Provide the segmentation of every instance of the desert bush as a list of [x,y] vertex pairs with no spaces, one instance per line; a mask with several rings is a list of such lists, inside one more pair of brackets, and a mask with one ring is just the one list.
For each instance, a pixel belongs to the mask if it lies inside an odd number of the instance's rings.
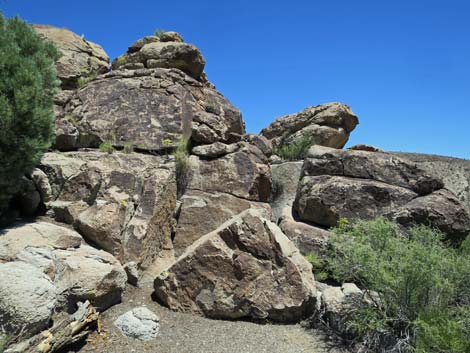
[[178,198],[182,196],[185,191],[191,175],[191,166],[189,158],[189,141],[187,138],[183,137],[178,141],[178,145],[172,154],[175,160],[177,191]]
[[367,291],[377,292],[376,298],[370,306],[357,309],[350,318],[349,325],[370,352],[404,352],[427,353],[443,352],[456,353],[470,352],[470,335],[469,314],[470,306],[468,283],[470,272],[470,240],[466,240],[459,249],[445,246],[443,234],[438,231],[424,226],[417,226],[404,235],[397,225],[380,218],[373,221],[360,221],[352,225],[344,223],[333,231],[334,235],[331,240],[332,251],[328,260],[328,266],[335,279],[341,282],[354,282]]
[[2,336],[2,334],[0,334],[0,353],[3,353],[7,348],[10,342],[13,338],[13,337],[8,335]]
[[327,279],[328,278],[328,274],[325,270],[327,267],[327,261],[320,255],[316,253],[312,252],[305,255],[305,259],[312,265],[312,269],[315,276],[315,280],[319,281],[323,281]]
[[165,33],[166,33],[166,30],[162,29],[156,29],[154,33],[155,36],[158,37],[159,37]]
[[205,104],[205,111],[213,114],[218,115],[220,113],[219,108],[215,102],[209,102]]
[[116,150],[115,149],[112,142],[110,141],[103,141],[99,146],[99,150],[102,152],[112,153]]
[[5,19],[0,12],[0,166],[0,219],[8,206],[10,200],[17,190],[19,178],[31,171],[54,140],[54,127],[53,96],[59,84],[56,73],[54,62],[61,56],[53,44],[42,40],[28,24],[18,18]]
[[275,148],[273,152],[280,157],[285,160],[291,161],[300,160],[304,159],[309,148],[315,143],[313,137],[305,133],[300,137],[295,140],[291,143],[286,143],[282,144],[279,148]]

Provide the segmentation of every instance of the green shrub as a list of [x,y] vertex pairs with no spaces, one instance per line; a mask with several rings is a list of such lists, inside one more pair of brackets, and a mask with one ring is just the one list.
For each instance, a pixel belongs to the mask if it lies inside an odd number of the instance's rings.
[[205,106],[205,111],[213,114],[218,115],[220,112],[219,108],[216,103],[212,102],[207,102]]
[[184,193],[190,178],[191,174],[191,167],[189,159],[189,140],[183,137],[179,141],[177,146],[175,150],[172,154],[175,160],[177,191],[178,197],[181,197]]
[[19,178],[26,173],[30,172],[40,160],[43,154],[50,146],[54,139],[54,125],[53,96],[59,84],[56,73],[54,62],[61,56],[53,44],[42,40],[28,24],[18,18],[5,19],[0,12],[0,166],[0,220],[3,212],[7,210],[9,202],[17,190]]
[[110,141],[105,141],[101,143],[99,147],[99,150],[103,152],[112,153],[116,150],[115,149],[112,142]]
[[301,137],[297,138],[294,142],[290,143],[286,143],[277,148],[274,149],[274,153],[280,157],[285,160],[291,161],[300,160],[304,159],[309,148],[314,144],[314,138],[306,133],[301,136]]
[[7,349],[10,342],[12,341],[14,337],[10,335],[4,335],[0,334],[0,353],[2,353]]
[[443,243],[443,236],[440,232],[424,226],[415,227],[406,235],[402,234],[398,226],[383,219],[379,219],[372,221],[361,221],[351,225],[344,223],[334,230],[334,235],[331,240],[332,251],[328,260],[328,268],[337,280],[342,282],[351,281],[366,289],[377,293],[376,299],[370,307],[357,309],[350,320],[349,325],[358,334],[370,351],[377,352],[385,351],[426,353],[443,352],[461,353],[470,352],[470,327],[469,322],[470,298],[468,285],[470,277],[470,240],[466,240],[459,249],[448,247]]
[[166,30],[162,29],[156,29],[154,33],[155,36],[158,37],[162,36],[165,32],[166,34]]
[[311,253],[305,255],[305,259],[312,265],[312,269],[315,276],[315,280],[319,281],[323,281],[327,279],[328,277],[328,273],[324,270],[327,266],[326,262],[321,256],[316,253]]

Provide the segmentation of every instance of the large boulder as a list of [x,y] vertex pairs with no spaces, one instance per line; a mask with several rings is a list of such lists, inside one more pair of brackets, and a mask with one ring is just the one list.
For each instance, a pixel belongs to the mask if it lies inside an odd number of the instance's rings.
[[413,163],[386,153],[351,150],[340,150],[319,146],[313,146],[308,152],[302,170],[302,176],[317,176],[324,175],[339,176],[363,179],[368,179],[409,189],[420,195],[426,195],[443,187],[443,183],[440,179],[433,177],[418,167]]
[[340,218],[357,219],[371,219],[381,215],[394,220],[406,227],[421,224],[429,225],[440,229],[451,238],[460,239],[470,232],[470,210],[450,192],[444,189],[442,181],[438,178],[429,174],[411,162],[388,153],[353,150],[340,150],[318,146],[313,146],[309,151],[302,167],[301,179],[294,204],[294,209],[300,219],[324,226],[335,226]]
[[176,187],[174,163],[162,157],[133,153],[106,153],[94,151],[85,151],[81,152],[57,153],[46,153],[43,158],[39,167],[47,174],[52,191],[54,200],[46,205],[50,209],[57,220],[70,223],[88,240],[116,256],[123,263],[135,261],[145,268],[154,261],[162,250],[171,246],[171,235],[175,227],[174,211],[176,203]]
[[16,225],[11,227],[0,235],[0,262],[6,262],[13,261],[21,251],[28,247],[49,247],[53,249],[66,249],[79,247],[83,240],[81,236],[76,232],[70,229],[47,222],[36,222],[34,223],[29,223]]
[[303,177],[299,187],[294,206],[301,220],[308,221],[325,226],[336,226],[340,218],[355,219],[372,219],[382,215],[390,213],[393,209],[404,205],[417,197],[416,193],[404,188],[371,180],[337,176],[323,175],[313,177],[307,176]]
[[335,102],[309,107],[298,113],[283,116],[277,119],[269,126],[261,131],[261,135],[272,141],[273,147],[280,147],[283,145],[292,143],[305,135],[310,136],[315,144],[336,148],[342,148],[348,140],[350,134],[354,129],[358,123],[358,118],[351,110],[349,106]]
[[76,249],[58,250],[54,251],[55,261],[55,284],[60,294],[59,300],[61,306],[68,309],[73,312],[75,307],[78,302],[90,301],[98,310],[104,310],[115,304],[120,302],[121,296],[127,280],[127,275],[117,259],[109,253],[84,245]]
[[[115,257],[108,253],[86,245],[80,235],[74,231],[64,227],[44,222],[38,222],[19,225],[6,229],[0,237],[0,260],[7,265],[25,269],[25,276],[29,275],[41,278],[39,282],[51,287],[50,291],[54,292],[54,304],[52,308],[47,307],[50,312],[54,307],[59,310],[74,311],[78,302],[89,300],[98,309],[103,310],[120,301],[121,295],[127,279],[125,271]],[[28,295],[44,295],[34,287],[25,287],[18,300],[27,301]],[[3,288],[5,295],[15,295],[11,291],[19,289],[7,286]],[[34,271],[39,271],[43,276],[35,275]],[[20,280],[18,285],[23,285]]]
[[[175,68],[180,69],[194,78],[197,79],[202,75],[205,64],[205,60],[199,50],[194,46],[190,44],[179,42],[169,42],[153,41],[145,44],[135,52],[127,53],[117,58],[113,63],[113,69],[126,68],[132,69],[143,68]],[[133,45],[132,51],[138,46]]]
[[443,189],[413,200],[402,207],[394,211],[390,216],[399,223],[407,227],[419,224],[430,224],[457,241],[464,238],[470,234],[470,211],[466,205],[462,202],[450,191]]
[[240,139],[245,130],[240,111],[215,89],[194,79],[178,69],[160,69],[118,70],[101,76],[77,91],[57,114],[57,136],[56,147],[61,150],[72,150],[85,147],[98,148],[102,142],[107,142],[119,148],[131,148],[154,151],[169,150],[177,146],[182,137],[190,137],[194,144],[208,144],[218,141],[231,143]]
[[80,36],[65,28],[58,28],[47,25],[33,25],[34,30],[41,36],[47,40],[53,42],[60,51],[62,55],[56,63],[58,76],[62,83],[62,88],[69,89],[78,87],[80,78],[86,79],[109,71],[109,58],[101,46],[86,40]]
[[213,193],[196,190],[188,190],[181,199],[181,205],[175,237],[173,241],[173,245],[177,256],[181,255],[187,247],[206,234],[216,229],[222,224],[243,211],[251,208],[258,209],[264,213],[264,217],[269,219],[271,214],[269,205],[266,203],[251,201],[231,195],[227,193]]
[[193,154],[189,159],[189,164],[191,169],[185,193],[181,200],[181,205],[178,215],[178,225],[174,240],[174,244],[177,255],[181,254],[185,248],[204,235],[214,230],[235,215],[249,208],[262,209],[266,218],[271,218],[270,205],[266,202],[270,199],[271,185],[271,171],[265,155],[255,146],[245,142],[240,142],[235,144],[226,144],[216,143],[209,145],[199,146],[193,149]]
[[265,202],[269,201],[271,190],[271,172],[265,155],[255,146],[243,142],[239,144],[239,148],[234,152],[215,159],[207,159],[194,156],[191,156],[189,161],[192,169],[192,173],[190,181],[188,185],[188,189],[202,190],[208,192],[225,192],[244,199]]
[[147,36],[138,40],[128,48],[127,52],[114,60],[112,66],[114,70],[125,69],[158,68],[176,68],[186,73],[196,79],[200,79],[205,65],[205,59],[197,48],[190,44],[185,43],[182,37],[177,32],[166,32],[158,36]]
[[46,328],[48,325],[57,301],[57,291],[51,280],[39,269],[29,264],[22,262],[9,262],[0,265],[0,327],[1,331],[12,335],[21,333],[28,336],[36,333]]
[[173,265],[155,280],[155,293],[158,299],[173,310],[193,313],[219,319],[238,319],[242,318],[267,319],[283,322],[297,321],[311,313],[314,307],[316,291],[311,266],[275,224],[261,218],[256,210],[247,210],[221,226],[216,230],[205,235],[187,249]]
[[434,177],[442,179],[446,188],[454,193],[458,198],[460,200],[464,202],[469,209],[470,207],[470,160],[434,155],[410,153],[397,153],[395,154],[401,158],[405,158],[411,161]]

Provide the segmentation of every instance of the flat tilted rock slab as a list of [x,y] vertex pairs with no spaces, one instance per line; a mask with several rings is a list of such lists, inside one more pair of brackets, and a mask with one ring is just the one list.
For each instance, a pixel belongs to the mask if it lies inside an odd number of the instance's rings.
[[312,312],[315,301],[314,297],[316,292],[311,266],[304,258],[293,244],[274,223],[261,218],[256,210],[247,210],[200,239],[190,247],[186,251],[169,269],[154,281],[156,296],[172,310],[182,311],[219,319],[238,319],[242,318],[267,319],[283,322],[298,321]]

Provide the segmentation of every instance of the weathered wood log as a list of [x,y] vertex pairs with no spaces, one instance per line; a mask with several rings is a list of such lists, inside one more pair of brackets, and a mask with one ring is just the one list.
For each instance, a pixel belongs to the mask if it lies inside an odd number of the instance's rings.
[[54,324],[51,328],[40,333],[27,340],[14,345],[8,348],[4,353],[54,353],[85,338],[91,332],[96,329],[98,321],[99,314],[93,306],[87,301],[84,303],[79,303],[77,311],[71,315],[64,314],[56,320]]

